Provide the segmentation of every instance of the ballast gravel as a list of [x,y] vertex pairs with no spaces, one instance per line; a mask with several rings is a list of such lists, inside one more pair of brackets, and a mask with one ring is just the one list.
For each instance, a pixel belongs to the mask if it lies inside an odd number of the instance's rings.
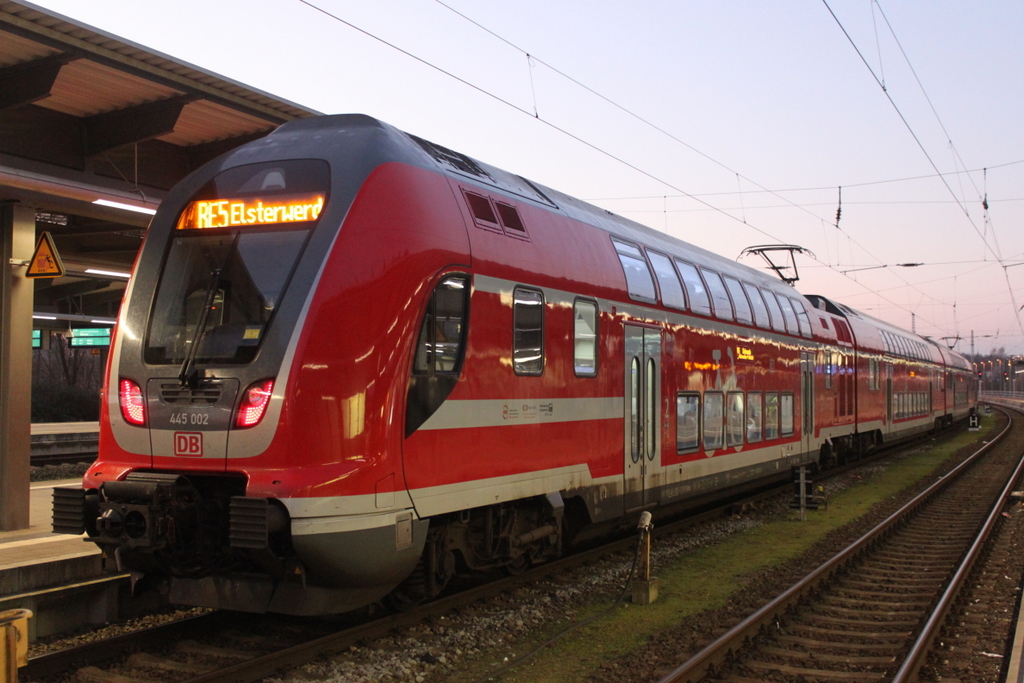
[[[624,589],[633,559],[632,553],[624,553],[543,580],[394,634],[355,646],[342,653],[317,659],[278,677],[266,679],[270,683],[305,683],[313,680],[334,683],[365,683],[381,681],[428,683],[448,680],[453,674],[477,671],[484,677],[527,653],[520,641],[527,635],[556,624],[572,622],[582,609],[611,607],[615,597]],[[696,525],[683,532],[658,538],[652,549],[652,565],[656,567],[672,561],[681,554],[715,544],[735,534],[788,514],[788,495],[782,494],[749,507],[743,514]],[[66,639],[33,644],[31,655],[76,645],[195,614],[198,610],[186,610],[154,615],[104,627]],[[872,464],[824,482],[824,495],[828,498],[859,481],[885,470],[885,464]]]
[[[517,645],[522,636],[554,624],[573,620],[579,611],[596,603],[602,598],[609,607],[625,585],[633,559],[631,553],[595,563],[536,583],[462,611],[349,650],[342,654],[316,660],[277,678],[266,679],[268,683],[304,683],[312,680],[328,683],[369,683],[379,681],[430,683],[448,680],[454,673],[467,667],[482,668],[483,677],[526,654],[525,648]],[[667,563],[684,553],[715,544],[735,534],[758,526],[789,513],[788,495],[782,494],[760,504],[745,514],[701,524],[667,538],[658,538],[652,549],[652,566]],[[823,483],[823,492],[827,499],[851,485],[885,470],[886,465],[874,463]]]

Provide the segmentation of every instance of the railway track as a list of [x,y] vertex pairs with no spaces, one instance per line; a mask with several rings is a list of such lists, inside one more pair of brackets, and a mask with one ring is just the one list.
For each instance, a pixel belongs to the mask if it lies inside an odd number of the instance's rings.
[[[498,595],[515,592],[520,586],[585,565],[590,565],[617,552],[631,555],[636,541],[629,537],[539,567],[519,576],[508,577],[466,590],[420,607],[415,612],[381,617],[351,616],[342,621],[296,620],[218,612],[78,647],[35,657],[22,672],[22,681],[41,681],[60,673],[75,672],[78,680],[93,683],[143,683],[148,680],[201,682],[224,681],[255,681],[308,662],[320,656],[344,652],[362,642],[374,640],[401,629],[408,629]],[[678,534],[691,527],[728,514],[790,487],[787,476],[786,483],[709,506],[677,522],[657,525],[656,536]],[[830,472],[831,477],[888,455],[888,451]]]
[[998,525],[1006,501],[1024,466],[1024,426],[1019,416],[999,436],[875,528],[663,678],[661,683],[708,680],[747,683],[754,681],[911,681],[926,661],[937,633],[945,622],[989,535]]

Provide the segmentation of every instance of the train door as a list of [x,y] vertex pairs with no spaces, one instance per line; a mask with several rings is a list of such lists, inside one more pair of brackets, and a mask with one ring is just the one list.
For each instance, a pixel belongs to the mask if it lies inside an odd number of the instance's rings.
[[801,410],[802,414],[801,431],[801,440],[802,452],[806,453],[811,451],[814,434],[814,384],[815,356],[813,352],[801,352]]
[[893,394],[892,363],[885,363],[886,379],[886,422],[887,432],[892,432],[893,414]]
[[652,478],[659,447],[658,411],[660,391],[660,376],[661,334],[659,330],[630,325],[625,325],[624,448],[624,507],[626,511],[639,508],[652,502],[652,492],[648,483]]

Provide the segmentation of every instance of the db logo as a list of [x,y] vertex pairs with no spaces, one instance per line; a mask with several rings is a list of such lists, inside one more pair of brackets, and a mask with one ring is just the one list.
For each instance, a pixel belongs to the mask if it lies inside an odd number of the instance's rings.
[[203,453],[202,433],[198,432],[191,433],[185,432],[174,432],[174,455],[179,456],[202,457]]

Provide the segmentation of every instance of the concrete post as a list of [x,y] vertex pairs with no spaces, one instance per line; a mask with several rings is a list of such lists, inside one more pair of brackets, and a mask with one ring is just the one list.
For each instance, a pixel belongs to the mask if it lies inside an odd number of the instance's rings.
[[25,277],[26,267],[11,264],[11,260],[27,261],[32,257],[35,244],[35,210],[12,203],[2,203],[0,207],[0,232],[4,238],[0,264],[0,382],[0,530],[5,531],[29,528],[30,452],[32,358],[31,341],[34,283]]

